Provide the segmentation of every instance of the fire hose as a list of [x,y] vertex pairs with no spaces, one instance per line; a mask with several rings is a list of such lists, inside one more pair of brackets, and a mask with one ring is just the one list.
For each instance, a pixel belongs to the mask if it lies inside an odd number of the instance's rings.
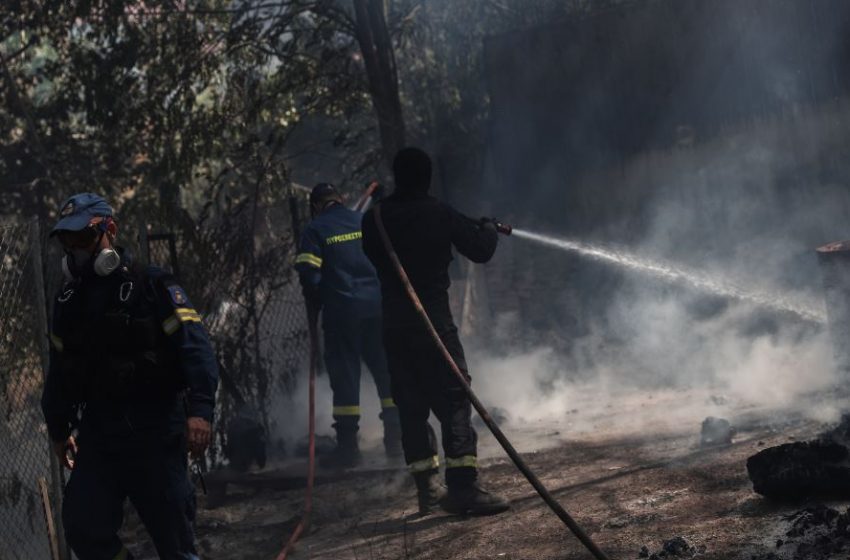
[[358,200],[358,202],[354,205],[353,210],[360,212],[365,212],[368,204],[380,187],[380,183],[376,181],[371,181],[364,192]]
[[[380,205],[376,205],[373,210],[377,228],[388,255],[410,299],[438,348],[450,366],[454,374],[476,411],[518,469],[549,507],[597,560],[609,560],[605,554],[557,501],[520,456],[477,397],[437,332],[412,285],[395,251],[382,221]],[[510,234],[510,227],[493,220],[497,230],[505,234]]]
[[318,323],[318,312],[308,305],[307,313],[308,317],[308,326],[310,343],[309,402],[308,441],[308,470],[304,509],[301,519],[283,548],[275,560],[285,560],[300,537],[309,525],[312,512],[312,498],[315,475],[315,389],[319,358]]

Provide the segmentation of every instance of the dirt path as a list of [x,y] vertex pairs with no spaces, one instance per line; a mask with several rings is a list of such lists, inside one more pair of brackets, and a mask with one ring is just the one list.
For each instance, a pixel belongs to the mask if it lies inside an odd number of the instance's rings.
[[[824,427],[801,410],[785,411],[739,407],[743,412],[727,415],[739,429],[732,446],[702,450],[697,445],[706,394],[671,392],[664,394],[627,396],[613,407],[608,404],[558,426],[520,426],[506,431],[517,436],[526,450],[547,442],[555,447],[524,454],[531,466],[567,509],[612,559],[636,558],[642,546],[658,551],[663,541],[678,536],[706,550],[700,559],[749,559],[757,552],[774,551],[782,517],[800,507],[770,504],[752,492],[745,470],[746,457],[765,447],[813,436]],[[488,518],[459,518],[440,514],[422,518],[415,516],[415,491],[406,472],[386,472],[323,485],[316,489],[314,522],[292,559],[338,560],[440,559],[549,560],[583,559],[591,557],[540,500],[513,466],[500,457],[489,434],[481,436],[485,455],[483,477],[487,486],[505,494],[513,502],[510,513]],[[247,490],[231,494],[222,508],[200,511],[198,533],[202,556],[208,560],[273,558],[296,522],[302,499],[302,490],[279,492]],[[623,422],[624,414],[642,421]]]
[[[756,545],[764,544],[769,527],[784,510],[770,506],[752,494],[743,467],[746,457],[759,447],[787,441],[787,435],[768,437],[763,434],[744,434],[744,441],[726,449],[706,452],[691,449],[693,434],[647,442],[637,439],[614,439],[591,442],[577,442],[528,457],[530,464],[611,558],[635,558],[642,545],[658,550],[663,540],[681,535],[693,545],[705,545],[708,558],[739,558]],[[510,464],[500,461],[491,463],[484,471],[488,485],[501,490],[512,500],[513,512],[498,517],[462,519],[442,515],[421,519],[409,516],[412,498],[362,500],[363,511],[317,529],[302,546],[300,558],[392,559],[396,558],[533,559],[585,558],[589,556],[546,508]],[[807,436],[806,429],[793,430],[799,437]],[[366,491],[366,483],[356,490]]]

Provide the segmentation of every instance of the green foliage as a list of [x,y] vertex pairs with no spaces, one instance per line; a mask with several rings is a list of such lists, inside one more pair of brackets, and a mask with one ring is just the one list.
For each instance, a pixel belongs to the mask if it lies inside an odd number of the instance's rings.
[[[335,11],[328,2],[283,1],[259,3],[221,1],[179,2],[25,0],[0,7],[1,51],[8,71],[0,83],[5,102],[0,109],[0,124],[5,134],[0,143],[0,176],[8,201],[21,211],[38,209],[37,179],[50,180],[44,191],[51,209],[61,197],[80,190],[100,190],[119,204],[134,198],[136,205],[168,208],[181,201],[196,214],[202,201],[220,203],[222,196],[240,198],[261,169],[279,185],[287,176],[284,146],[291,133],[304,118],[321,115],[341,121],[323,132],[345,144],[344,120],[369,109],[361,74],[356,67],[353,42],[342,31],[344,13]],[[268,149],[266,161],[259,165],[255,151]],[[274,198],[280,195],[271,186],[263,196]]]
[[[28,213],[53,209],[61,197],[80,190],[100,190],[119,204],[132,199],[139,208],[184,206],[196,217],[204,204],[222,205],[224,197],[242,197],[262,168],[272,184],[285,184],[292,159],[314,152],[333,150],[344,185],[358,185],[374,175],[378,154],[373,115],[350,2],[339,0],[12,0],[0,6],[0,54],[4,61],[0,84],[0,179],[5,207]],[[480,68],[484,37],[606,7],[614,0],[431,0],[394,0],[387,2],[389,27],[395,42],[405,116],[412,141],[439,153],[454,152],[465,157],[483,147],[488,107],[486,84]],[[259,149],[269,149],[267,161],[259,166],[252,154]],[[270,187],[263,195],[275,200],[280,194]]]

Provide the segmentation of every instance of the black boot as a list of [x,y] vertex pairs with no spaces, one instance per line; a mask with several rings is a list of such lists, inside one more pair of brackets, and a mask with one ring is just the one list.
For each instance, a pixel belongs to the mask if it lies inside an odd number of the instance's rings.
[[489,515],[501,513],[509,509],[510,505],[506,499],[498,495],[490,493],[481,487],[478,482],[473,480],[466,483],[450,486],[444,498],[440,502],[441,508],[448,513],[459,515],[465,514],[478,515]]
[[419,515],[428,515],[436,507],[440,504],[446,493],[446,488],[440,483],[439,472],[437,469],[419,472],[413,474],[417,489],[417,495],[419,511]]
[[329,455],[325,456],[320,459],[320,465],[325,468],[341,469],[342,468],[353,468],[360,464],[362,459],[359,447],[357,426],[343,425],[338,424],[333,424],[337,432],[337,445]]
[[398,459],[403,457],[403,451],[401,437],[401,428],[398,409],[394,407],[390,408],[385,408],[380,415],[384,427],[383,440],[386,456],[392,459]]

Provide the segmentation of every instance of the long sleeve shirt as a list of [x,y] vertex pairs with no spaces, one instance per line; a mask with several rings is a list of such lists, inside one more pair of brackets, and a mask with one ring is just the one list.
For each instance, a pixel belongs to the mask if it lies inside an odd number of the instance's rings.
[[[465,257],[476,263],[484,263],[492,258],[498,243],[498,234],[494,231],[481,228],[479,223],[427,194],[397,192],[380,203],[382,219],[394,248],[429,316],[439,330],[453,324],[449,303],[448,291],[450,280],[448,269],[453,257],[453,248]],[[395,269],[390,260],[378,231],[372,209],[363,217],[363,246],[366,254],[375,266],[381,283],[383,303],[384,328],[418,325],[421,321],[407,295]]]

